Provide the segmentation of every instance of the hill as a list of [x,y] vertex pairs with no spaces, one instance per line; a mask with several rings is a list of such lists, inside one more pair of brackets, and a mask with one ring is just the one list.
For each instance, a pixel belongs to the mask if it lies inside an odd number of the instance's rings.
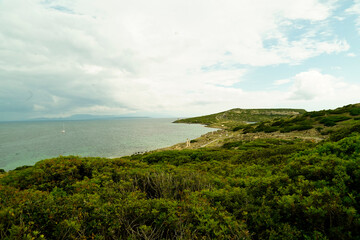
[[231,128],[240,123],[244,124],[248,122],[258,122],[265,121],[281,117],[293,116],[301,114],[307,111],[300,109],[243,109],[237,108],[226,111],[214,114],[204,116],[182,119],[177,120],[173,123],[194,123],[203,124],[210,127],[221,128]]
[[[336,109],[304,113],[300,115],[262,122],[232,131],[222,130],[208,136],[221,137],[214,145],[192,149],[158,151],[115,159],[89,158],[70,156],[40,161],[33,166],[26,166],[0,174],[0,239],[360,239],[360,233],[360,124],[360,104],[353,104]],[[315,142],[311,135],[323,137]],[[298,126],[311,126],[311,129],[303,129]],[[276,131],[267,131],[272,127],[277,127]]]
[[243,129],[242,133],[259,132],[264,132],[269,133],[277,131],[283,133],[297,131],[302,131],[311,129],[315,129],[324,136],[340,129],[351,129],[357,123],[360,118],[360,104],[353,104],[332,110],[324,110],[320,111],[308,112],[302,114],[294,117],[280,118],[269,121],[265,121],[252,125],[245,125],[241,124],[233,129],[235,131]]
[[308,112],[291,116],[284,116],[265,121],[255,123],[251,124],[247,124],[241,121],[232,121],[230,125],[220,127],[224,129],[206,134],[196,139],[193,139],[190,147],[186,147],[185,143],[180,143],[171,147],[165,148],[168,150],[189,148],[194,149],[204,147],[217,147],[221,146],[225,143],[230,142],[242,141],[244,140],[249,141],[263,138],[267,138],[289,140],[301,139],[316,142],[322,141],[329,138],[334,139],[338,139],[342,136],[357,131],[360,117],[360,104],[352,104],[332,110],[327,110]]

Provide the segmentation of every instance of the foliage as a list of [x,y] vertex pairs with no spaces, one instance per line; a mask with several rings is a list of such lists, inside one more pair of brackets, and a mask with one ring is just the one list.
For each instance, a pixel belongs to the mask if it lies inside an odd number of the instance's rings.
[[235,127],[231,130],[235,132],[243,129],[247,127],[247,125],[240,125]]
[[360,107],[355,107],[350,110],[350,115],[355,116],[360,115]]
[[337,122],[339,122],[351,119],[350,117],[344,116],[331,116],[323,118],[318,122],[325,124],[323,125],[327,126],[332,126],[336,125]]
[[209,115],[198,117],[176,120],[175,123],[195,123],[204,124],[208,126],[235,129],[232,131],[236,131],[243,127],[245,122],[257,122],[270,120],[279,118],[292,116],[300,114],[305,113],[305,110],[299,109],[232,109],[227,111]]
[[360,237],[360,208],[357,203],[360,199],[360,135],[354,135],[335,142],[328,142],[315,146],[310,142],[267,139],[226,143],[222,148],[213,150],[204,149],[194,150],[158,152],[118,159],[84,158],[72,156],[40,161],[35,166],[12,171],[0,179],[0,239],[7,239],[202,239],[311,239],[315,238],[348,239]]
[[[347,121],[353,124],[339,125],[333,128],[328,141],[317,144],[299,140],[259,139],[251,141],[228,141],[220,148],[155,152],[114,159],[94,158],[85,158],[74,156],[60,157],[41,161],[32,166],[21,167],[0,175],[0,239],[360,239],[360,133],[360,126],[353,117]],[[329,116],[326,112],[276,120],[245,127],[243,131],[265,130],[269,127],[282,129],[293,126],[311,126]],[[341,108],[336,114],[344,114]],[[351,116],[347,108],[345,114]]]
[[352,104],[339,108],[338,108],[334,110],[330,110],[326,111],[332,114],[343,114],[349,112],[351,116],[352,115],[355,116],[360,114],[360,104]]
[[360,133],[360,124],[356,124],[349,127],[347,127],[341,128],[335,131],[332,131],[330,134],[330,139],[333,141],[338,141],[348,136],[352,133],[356,132]]
[[324,110],[320,111],[314,111],[305,113],[304,116],[310,116],[308,117],[312,118],[318,117],[326,115],[326,111]]
[[243,129],[243,133],[258,132],[262,132],[269,133],[279,131],[283,133],[287,132],[298,131],[303,131],[308,130],[314,128],[313,124],[314,122],[306,119],[306,117],[302,116],[298,116],[293,118],[276,120],[271,122],[262,122],[256,125],[257,126],[252,126],[250,125]]
[[[286,118],[276,119],[271,121],[265,122],[261,122],[257,124],[253,125],[249,125],[240,129],[242,129],[244,134],[245,133],[263,132],[268,133],[278,131],[282,133],[297,131],[303,131],[315,128],[319,131],[326,127],[332,127],[336,126],[340,122],[345,122],[341,125],[352,125],[355,123],[352,121],[358,121],[359,119],[356,115],[360,114],[360,104],[356,104],[352,105],[348,105],[334,110],[326,110],[309,112],[296,116]],[[334,131],[333,129],[326,129],[326,131],[321,131],[322,134],[326,135]]]

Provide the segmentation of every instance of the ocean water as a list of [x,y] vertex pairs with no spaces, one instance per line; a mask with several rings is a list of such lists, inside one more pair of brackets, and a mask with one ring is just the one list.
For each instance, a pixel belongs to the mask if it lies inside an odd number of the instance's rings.
[[[214,130],[200,125],[180,124],[171,123],[176,119],[128,118],[123,119],[106,120],[66,121],[13,122],[5,123],[0,123],[0,169],[11,170],[17,167],[25,165],[32,165],[40,160],[57,157],[61,155],[95,156],[111,158],[134,154],[134,153],[152,150],[173,145],[180,142],[185,142],[187,138],[192,139]],[[64,124],[65,133],[62,133]]]

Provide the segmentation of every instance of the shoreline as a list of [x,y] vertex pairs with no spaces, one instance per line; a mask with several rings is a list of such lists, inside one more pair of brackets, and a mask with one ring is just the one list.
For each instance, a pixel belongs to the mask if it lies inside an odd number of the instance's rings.
[[[326,137],[319,134],[313,129],[300,132],[280,133],[281,132],[265,133],[262,132],[258,133],[247,133],[245,134],[240,131],[233,131],[225,129],[210,127],[210,126],[198,123],[184,123],[187,124],[199,124],[204,126],[213,130],[206,133],[198,137],[193,139],[189,139],[190,143],[190,146],[187,146],[186,142],[181,142],[165,147],[135,152],[131,154],[127,154],[120,156],[103,157],[99,156],[89,156],[73,155],[80,157],[97,157],[107,159],[114,159],[127,157],[135,155],[140,155],[148,153],[158,152],[172,150],[183,150],[185,149],[192,150],[204,148],[215,148],[220,147],[224,144],[228,142],[241,141],[250,141],[258,139],[267,139],[271,138],[275,139],[292,140],[300,139],[306,141],[311,141],[317,143],[326,139]],[[5,170],[5,172],[16,170],[14,169],[30,166],[34,166],[38,162],[43,160],[48,159],[56,158],[60,156],[72,156],[70,155],[59,155],[57,156],[38,160],[34,164],[30,165],[21,165],[12,169]]]
[[1,142],[0,168],[9,171],[22,166],[32,166],[42,160],[55,158],[60,156],[66,156],[97,157],[113,159],[151,151],[172,146],[186,140],[195,138],[214,130],[198,125],[173,124],[174,118],[146,118],[142,119],[131,119],[91,121],[74,121],[65,124],[66,134],[62,133],[63,127],[62,122],[26,122],[1,125],[0,131],[3,137]]

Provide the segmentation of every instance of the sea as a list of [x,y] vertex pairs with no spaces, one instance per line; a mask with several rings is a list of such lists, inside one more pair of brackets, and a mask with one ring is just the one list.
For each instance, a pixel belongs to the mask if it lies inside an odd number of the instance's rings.
[[177,119],[161,118],[157,119],[153,118],[124,118],[120,119],[65,121],[44,121],[22,122],[6,122],[0,123],[0,169],[11,170],[24,165],[32,165],[40,160],[70,155],[112,158],[135,154],[136,153],[149,151],[173,145],[180,142],[184,142],[188,139],[194,139],[206,133],[217,130],[194,124],[187,124],[171,123]]

